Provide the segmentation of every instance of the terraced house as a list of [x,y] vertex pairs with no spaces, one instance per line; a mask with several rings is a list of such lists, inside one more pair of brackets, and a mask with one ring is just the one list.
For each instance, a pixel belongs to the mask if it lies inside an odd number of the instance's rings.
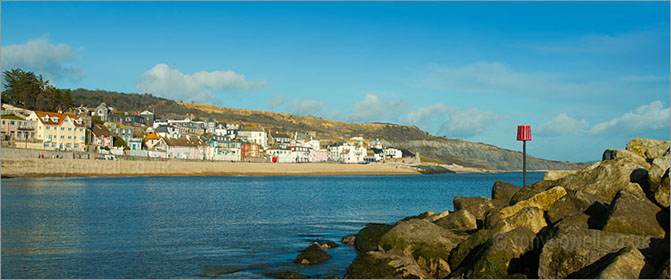
[[81,118],[73,114],[68,114],[37,111],[33,111],[27,120],[36,122],[36,139],[42,140],[44,149],[62,150],[79,151],[83,151],[85,147],[86,135],[86,128]]

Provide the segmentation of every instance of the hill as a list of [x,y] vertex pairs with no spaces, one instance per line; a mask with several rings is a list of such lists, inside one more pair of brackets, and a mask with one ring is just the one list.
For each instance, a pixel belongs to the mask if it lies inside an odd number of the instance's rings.
[[[76,89],[72,91],[72,96],[76,103],[90,107],[94,107],[104,101],[119,110],[130,111],[152,110],[159,115],[167,114],[188,115],[195,119],[204,119],[211,118],[218,121],[236,123],[251,126],[261,126],[272,131],[290,132],[299,131],[315,131],[319,139],[336,141],[357,136],[361,136],[367,139],[379,139],[388,145],[413,151],[418,152],[423,156],[438,159],[448,164],[454,163],[464,166],[506,171],[521,170],[521,153],[485,144],[433,136],[415,126],[408,126],[386,123],[350,123],[333,121],[321,118],[262,111],[228,108],[209,105],[181,103],[147,94],[132,94],[95,90]],[[528,156],[527,160],[528,168],[532,170],[577,169],[583,165],[573,163],[545,160]]]

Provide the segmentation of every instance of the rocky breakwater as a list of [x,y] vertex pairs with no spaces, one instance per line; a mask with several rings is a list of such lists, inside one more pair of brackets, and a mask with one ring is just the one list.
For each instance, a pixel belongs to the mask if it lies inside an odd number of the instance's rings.
[[392,225],[371,224],[362,229],[353,241],[358,254],[347,270],[345,278],[669,278],[669,142],[637,138],[631,141],[624,150],[610,149],[605,151],[602,160],[575,172],[566,172],[549,176],[553,180],[544,180],[522,188],[503,182],[495,182],[490,198],[478,197],[455,197],[454,211],[437,214],[429,212],[403,219]]

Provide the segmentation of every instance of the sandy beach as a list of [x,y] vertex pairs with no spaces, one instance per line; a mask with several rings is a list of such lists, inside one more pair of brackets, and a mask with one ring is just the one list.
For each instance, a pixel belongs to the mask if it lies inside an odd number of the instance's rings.
[[365,164],[312,163],[292,164],[264,163],[224,162],[172,161],[134,161],[122,160],[114,161],[79,159],[58,159],[8,158],[1,161],[2,170],[1,171],[2,177],[60,177],[83,176],[197,176],[220,175],[244,175],[257,176],[280,175],[364,175],[387,174],[420,174],[415,169],[408,166],[385,164]]

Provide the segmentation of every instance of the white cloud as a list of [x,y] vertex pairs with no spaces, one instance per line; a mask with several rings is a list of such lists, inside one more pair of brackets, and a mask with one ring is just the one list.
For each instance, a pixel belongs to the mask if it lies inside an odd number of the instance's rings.
[[405,105],[399,101],[391,101],[382,99],[376,95],[367,92],[365,99],[354,104],[349,117],[350,121],[384,122],[390,122],[396,120],[400,114],[402,114],[405,110]]
[[197,72],[191,75],[181,73],[178,69],[172,68],[165,64],[157,64],[151,69],[144,73],[137,86],[137,91],[141,93],[148,93],[185,102],[212,103],[215,99],[211,92],[219,90],[250,89],[260,88],[266,85],[266,81],[250,81],[246,80],[245,76],[231,71]]
[[541,124],[537,130],[539,135],[552,136],[564,135],[578,132],[585,131],[589,126],[588,122],[584,120],[577,120],[572,118],[565,113],[561,113],[547,123]]
[[671,112],[670,108],[664,108],[663,104],[659,101],[655,101],[647,105],[643,105],[636,108],[634,112],[629,112],[619,117],[614,118],[608,121],[599,123],[593,126],[590,130],[590,134],[620,134],[635,133],[664,128],[669,128],[671,119]]
[[23,44],[10,45],[2,47],[2,69],[7,70],[15,68],[20,68],[25,71],[32,71],[39,75],[40,74],[52,82],[68,79],[74,81],[78,80],[84,77],[83,72],[79,68],[66,65],[75,59],[75,53],[71,46],[64,44],[54,44],[46,37],[39,37],[41,38],[32,39]]
[[480,134],[493,125],[502,117],[494,112],[481,111],[474,107],[468,108],[460,108],[446,105],[441,103],[436,103],[419,109],[408,114],[405,119],[406,123],[419,126],[420,128],[431,131],[439,135],[444,135],[449,137],[468,138]]

